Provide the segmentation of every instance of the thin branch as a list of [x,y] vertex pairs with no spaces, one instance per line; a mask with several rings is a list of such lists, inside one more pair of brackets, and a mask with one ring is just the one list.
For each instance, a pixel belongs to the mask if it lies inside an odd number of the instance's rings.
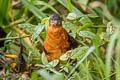
[[16,24],[21,23],[25,21],[26,20],[22,18],[22,19],[17,20],[8,25],[3,27],[4,29],[7,28],[8,28]]
[[25,35],[27,36],[17,37],[12,37],[4,38],[0,38],[0,41],[9,40],[17,39],[22,38],[30,37],[32,35]]

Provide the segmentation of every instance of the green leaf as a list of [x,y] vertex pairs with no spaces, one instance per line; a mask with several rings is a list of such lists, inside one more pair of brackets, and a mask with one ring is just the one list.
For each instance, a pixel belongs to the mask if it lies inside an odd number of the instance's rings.
[[31,24],[27,23],[22,23],[24,24],[18,24],[19,27],[24,29],[28,31],[28,32],[32,32],[33,34],[35,27],[35,26]]
[[60,55],[60,60],[63,61],[67,61],[70,56],[71,51],[72,50],[68,51],[64,54],[61,56]]
[[107,62],[105,70],[106,74],[105,73],[106,78],[105,76],[106,80],[110,80],[110,75],[112,67],[112,56],[114,52],[114,48],[116,45],[116,41],[120,33],[120,26],[119,28],[120,22],[119,21],[113,18],[113,21],[112,22],[113,26],[117,27],[116,28],[114,34],[110,36],[109,44],[107,45],[108,47],[107,46],[106,60],[106,64]]
[[95,25],[99,25],[103,24],[103,20],[102,17],[89,17],[90,19],[94,24]]
[[85,15],[91,18],[93,18],[100,17],[98,15],[94,14],[87,14]]
[[35,29],[32,36],[32,40],[35,40],[40,34],[43,30],[44,29],[44,25],[42,24],[38,24],[38,25]]
[[87,31],[83,30],[85,31],[80,31],[79,34],[79,36],[86,37],[92,39],[98,39],[98,38],[94,33]]
[[93,25],[93,23],[88,23],[84,24],[82,27],[81,25],[79,30],[84,30],[88,27],[94,26]]
[[38,8],[33,5],[29,2],[27,1],[29,0],[21,0],[24,5],[28,7],[31,12],[32,10],[32,13],[40,19],[44,18],[45,16],[46,18],[45,13],[44,15],[41,11],[40,12]]
[[64,71],[68,73],[69,71],[70,70],[66,67],[62,68],[64,69]]
[[[75,7],[72,5],[72,12],[74,13],[79,17],[81,17],[85,15],[81,12],[79,11],[81,10],[79,10]],[[66,0],[56,0],[66,8],[69,9],[67,5],[67,4]]]
[[72,31],[72,32],[76,32],[77,25],[76,27],[76,25],[69,22],[64,22],[63,24],[63,28],[65,28],[67,32]]
[[84,47],[79,47],[73,50],[71,55],[71,59],[74,59],[79,58],[79,59],[83,57],[84,56],[88,49],[88,47],[86,46],[82,46]]
[[79,33],[79,37],[80,36],[89,38],[93,41],[94,45],[98,47],[100,44],[100,40],[98,36],[91,32],[87,31],[83,30],[85,31],[80,31]]
[[59,60],[54,60],[50,62],[45,66],[50,67],[55,67],[59,62]]
[[65,80],[64,77],[64,75],[62,74],[58,75],[58,74],[54,75],[53,76],[53,80]]
[[119,59],[120,55],[119,52],[120,54],[120,37],[118,35],[118,39],[116,40],[118,40],[116,44],[118,45],[116,45],[117,47],[116,53],[117,51],[116,58],[115,66],[116,74],[116,80],[120,80],[120,75],[119,77],[120,73],[120,68],[119,70],[120,66],[120,57]]
[[39,70],[38,73],[46,80],[64,80],[64,75],[62,74],[53,74],[53,75],[48,73],[46,70]]
[[87,52],[86,52],[84,57],[78,61],[74,68],[71,70],[67,77],[69,78],[73,73],[79,66],[91,53],[95,50],[95,47],[93,46],[89,48]]
[[30,80],[38,80],[38,72],[34,72],[33,71],[32,76]]
[[70,12],[72,12],[72,7],[71,0],[65,0],[67,1],[67,5]]
[[81,6],[83,9],[84,10],[86,10],[88,2],[88,0],[78,0],[78,2]]
[[38,73],[46,80],[54,80],[52,79],[52,75],[50,75],[47,71],[42,69],[43,70],[39,70]]
[[49,20],[49,18],[44,18],[43,20],[42,18],[41,24],[46,24]]
[[74,13],[69,13],[67,17],[67,19],[72,20],[73,20],[77,19],[77,15]]
[[92,22],[89,18],[88,16],[87,16],[82,17],[79,21],[83,24],[90,23],[92,23]]
[[43,1],[34,1],[34,3],[38,5],[42,5],[46,6],[52,10],[53,12],[58,13],[58,11],[52,6],[50,5],[52,4],[49,4]]
[[68,34],[74,38],[76,38],[76,33],[74,32]]
[[46,56],[44,52],[43,51],[41,58],[42,56],[41,60],[42,58],[42,63],[45,65],[49,64],[48,63],[47,57]]
[[116,14],[118,7],[119,9],[119,4],[117,4],[118,2],[118,0],[105,0],[105,5],[106,3],[107,8],[109,11],[113,11],[115,15],[115,12]]
[[8,13],[11,1],[12,0],[0,0],[0,26],[7,24],[8,24],[9,18],[9,17]]

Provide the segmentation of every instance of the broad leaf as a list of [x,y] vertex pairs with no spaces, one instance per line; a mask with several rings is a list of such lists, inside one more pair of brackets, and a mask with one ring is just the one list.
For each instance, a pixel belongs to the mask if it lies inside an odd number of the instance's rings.
[[33,72],[30,80],[38,80],[38,72]]
[[67,17],[67,19],[72,20],[73,20],[77,19],[77,15],[74,13],[69,13]]
[[43,51],[42,56],[41,60],[42,58],[42,63],[45,65],[49,64],[48,63],[47,57],[46,56],[44,52]]
[[85,54],[87,52],[88,48],[87,46],[82,46],[84,47],[79,47],[73,50],[71,55],[71,59],[82,58]]
[[45,66],[50,67],[55,67],[59,62],[59,60],[54,60],[50,62]]
[[85,31],[80,31],[79,34],[79,36],[90,38],[93,42],[93,43],[95,46],[99,46],[100,44],[100,40],[98,36],[91,32],[87,31],[83,30]]
[[38,26],[36,27],[32,36],[32,40],[35,40],[40,34],[43,30],[44,29],[44,25],[42,24],[38,24]]
[[60,60],[63,61],[67,61],[70,56],[70,55],[72,51],[70,51],[72,50],[68,51],[60,57]]
[[33,34],[35,27],[35,26],[31,24],[27,23],[22,23],[24,24],[18,24],[19,27],[24,29],[28,31],[28,32],[32,32]]
[[85,31],[80,31],[79,34],[79,36],[86,37],[92,39],[98,39],[98,38],[94,33],[87,31],[83,30]]

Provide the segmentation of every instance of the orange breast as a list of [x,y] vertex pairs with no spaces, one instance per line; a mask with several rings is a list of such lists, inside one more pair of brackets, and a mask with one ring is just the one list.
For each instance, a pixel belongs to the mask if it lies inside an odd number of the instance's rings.
[[47,33],[46,38],[44,42],[44,47],[48,54],[46,54],[49,61],[50,60],[59,59],[60,56],[64,54],[67,50],[69,48],[70,44],[68,41],[68,39],[69,39],[66,31],[64,31],[66,30],[61,27],[63,26],[60,26],[56,27],[56,28],[51,25],[50,25],[47,30]]

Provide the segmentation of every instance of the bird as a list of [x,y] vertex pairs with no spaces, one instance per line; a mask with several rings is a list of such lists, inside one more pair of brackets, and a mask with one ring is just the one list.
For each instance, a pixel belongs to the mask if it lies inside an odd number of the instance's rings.
[[61,56],[67,52],[68,50],[73,49],[77,47],[78,47],[79,43],[78,41],[68,34],[68,33],[62,26],[62,21],[61,17],[57,14],[53,14],[50,18],[48,24],[47,30],[46,33],[46,37],[44,41],[44,51],[46,54],[47,59],[50,61],[57,59],[60,60],[60,56]]

